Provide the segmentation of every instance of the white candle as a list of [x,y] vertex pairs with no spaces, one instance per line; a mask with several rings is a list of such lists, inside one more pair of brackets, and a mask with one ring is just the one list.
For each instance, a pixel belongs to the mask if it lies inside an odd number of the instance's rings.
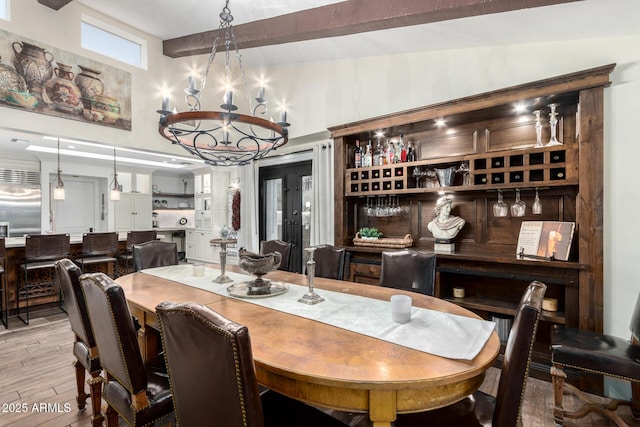
[[224,100],[225,104],[229,104],[229,105],[233,104],[233,93],[231,90],[227,90],[225,95],[225,99]]
[[169,107],[169,99],[166,95],[162,100],[162,108],[160,108],[164,111],[168,111]]
[[194,77],[190,75],[188,78],[189,84],[189,90],[194,90],[195,86]]
[[265,98],[265,88],[261,86],[262,87],[259,87],[258,99],[260,100],[264,100]]
[[281,119],[280,122],[282,123],[286,123],[287,121],[287,114],[286,110],[283,110],[281,115]]

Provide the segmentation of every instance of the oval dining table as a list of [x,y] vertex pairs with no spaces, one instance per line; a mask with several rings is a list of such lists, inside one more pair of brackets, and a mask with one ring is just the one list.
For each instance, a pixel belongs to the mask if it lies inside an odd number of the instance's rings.
[[[485,373],[499,355],[500,342],[494,331],[478,354],[472,360],[452,359],[431,354],[309,319],[271,309],[239,299],[217,294],[142,272],[122,276],[116,280],[123,288],[133,314],[139,318],[142,325],[138,335],[144,357],[151,357],[158,344],[148,327],[157,328],[155,306],[164,301],[181,302],[192,301],[205,305],[235,322],[248,326],[250,333],[257,377],[260,384],[288,396],[314,405],[342,411],[367,413],[374,427],[390,427],[398,414],[431,410],[451,404],[474,392],[482,384]],[[413,306],[470,317],[479,318],[476,314],[449,302],[434,297],[396,289],[315,277],[314,286],[317,293],[327,290],[388,301],[392,294],[411,295]],[[274,270],[264,278],[294,284],[307,285],[305,275]],[[243,272],[236,266],[229,266],[228,271]],[[217,268],[213,263],[208,267]]]

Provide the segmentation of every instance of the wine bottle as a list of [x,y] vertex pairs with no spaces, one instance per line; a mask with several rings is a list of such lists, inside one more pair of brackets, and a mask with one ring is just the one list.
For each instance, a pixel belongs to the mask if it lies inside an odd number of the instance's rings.
[[361,149],[359,140],[356,140],[355,144],[354,155],[354,168],[358,168],[362,167],[362,149]]
[[369,139],[369,142],[367,146],[366,145],[366,150],[362,160],[363,166],[364,167],[368,167],[372,166],[373,162],[372,157],[372,151],[371,142]]
[[415,161],[415,153],[411,141],[408,141],[408,145],[407,149],[406,160],[407,162],[411,162]]
[[406,162],[407,160],[407,152],[406,148],[404,144],[403,138],[403,134],[400,134],[399,144],[400,154],[400,162]]

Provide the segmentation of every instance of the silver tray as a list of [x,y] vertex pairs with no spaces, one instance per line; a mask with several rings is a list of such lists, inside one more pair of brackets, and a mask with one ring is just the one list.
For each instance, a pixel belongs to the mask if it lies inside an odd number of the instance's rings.
[[274,296],[282,294],[288,291],[288,285],[282,282],[278,282],[270,281],[269,294],[256,294],[258,295],[249,294],[249,288],[246,284],[250,282],[244,282],[235,284],[228,287],[227,290],[231,296],[242,298],[265,298]]

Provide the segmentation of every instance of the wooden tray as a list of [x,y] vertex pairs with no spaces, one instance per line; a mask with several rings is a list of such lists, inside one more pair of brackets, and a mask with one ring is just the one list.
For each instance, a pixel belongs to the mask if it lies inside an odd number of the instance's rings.
[[379,247],[392,248],[401,248],[412,247],[413,241],[410,234],[406,234],[403,238],[379,238],[374,240],[364,239],[360,237],[359,233],[356,233],[356,236],[353,240],[354,245],[359,246]]

